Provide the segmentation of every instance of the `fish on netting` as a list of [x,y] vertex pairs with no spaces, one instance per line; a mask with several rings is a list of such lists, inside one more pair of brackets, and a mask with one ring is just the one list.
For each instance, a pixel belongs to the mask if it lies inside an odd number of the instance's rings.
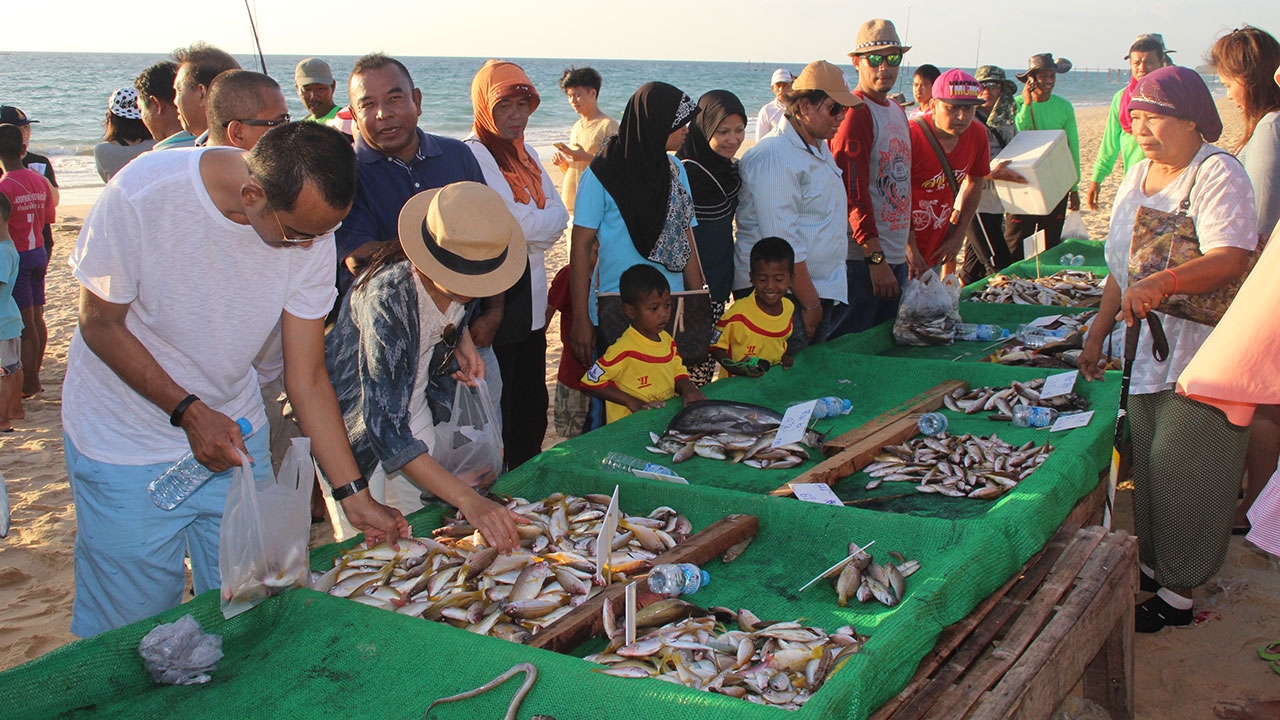
[[999,274],[991,276],[983,290],[967,299],[971,302],[976,302],[1075,307],[1099,307],[1107,276],[1098,276],[1090,271],[1080,270],[1062,270],[1046,277],[1028,278]]
[[846,658],[858,652],[867,639],[851,626],[843,626],[832,633],[794,621],[782,622],[762,621],[747,609],[712,608],[659,626],[628,644],[620,633],[612,637],[605,649],[584,659],[604,666],[599,673],[626,678],[655,678],[693,688],[792,710],[799,709],[814,695]]
[[677,464],[696,456],[737,463],[760,469],[779,469],[795,467],[811,457],[811,450],[820,447],[822,435],[810,429],[799,442],[772,446],[783,415],[763,406],[728,401],[708,400],[690,404],[674,417],[664,434],[650,433],[651,444],[645,449],[656,454],[667,455]]
[[1015,410],[1020,406],[1047,407],[1067,412],[1088,410],[1088,400],[1074,392],[1050,398],[1042,398],[1039,391],[1043,387],[1044,379],[1038,378],[1025,383],[1014,381],[1008,387],[995,387],[987,386],[965,389],[959,388],[942,396],[943,405],[951,411],[970,415],[982,412],[991,413],[987,416],[993,420],[1011,421]]
[[1019,446],[1013,446],[994,434],[987,436],[942,434],[937,436],[921,436],[902,444],[884,447],[862,471],[872,479],[866,485],[867,490],[875,489],[885,482],[912,483],[916,492],[977,499],[995,499],[1032,474],[1048,457],[1054,448],[1048,443],[1038,447],[1033,440]]
[[506,499],[505,506],[530,521],[517,526],[521,547],[509,554],[503,555],[461,517],[452,518],[429,537],[401,538],[396,549],[386,543],[352,548],[336,561],[334,567],[313,580],[314,589],[368,605],[460,627],[470,631],[522,643],[602,590],[609,582],[622,581],[648,571],[657,556],[670,550],[693,533],[690,521],[670,507],[658,507],[646,516],[621,514],[610,547],[610,555],[603,576],[596,569],[596,549],[611,497],[597,494],[580,497],[558,493],[534,502],[515,497]]

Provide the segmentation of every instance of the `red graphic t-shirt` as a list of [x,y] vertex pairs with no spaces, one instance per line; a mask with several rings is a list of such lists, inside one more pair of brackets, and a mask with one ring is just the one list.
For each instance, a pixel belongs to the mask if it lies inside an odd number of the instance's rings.
[[0,191],[10,200],[11,214],[9,222],[9,234],[19,252],[25,252],[40,247],[44,242],[43,233],[45,225],[56,221],[56,208],[51,202],[49,186],[43,176],[31,170],[23,168],[5,173],[0,179]]
[[[912,158],[912,224],[919,249],[929,263],[935,262],[934,256],[945,239],[952,211],[955,207],[955,195],[949,186],[945,172],[923,129],[914,121],[910,123]],[[990,173],[990,151],[986,125],[975,119],[961,136],[955,148],[946,155],[958,182],[962,184],[969,174],[981,179]],[[926,115],[926,122],[932,124],[932,115]]]

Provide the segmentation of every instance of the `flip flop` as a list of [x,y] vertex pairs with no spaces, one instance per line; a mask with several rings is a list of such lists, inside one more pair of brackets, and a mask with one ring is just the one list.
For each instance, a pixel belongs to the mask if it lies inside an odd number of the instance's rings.
[[[1273,663],[1280,660],[1280,641],[1276,641],[1260,647],[1257,650],[1259,657],[1266,661]],[[1280,672],[1279,668],[1276,672]]]

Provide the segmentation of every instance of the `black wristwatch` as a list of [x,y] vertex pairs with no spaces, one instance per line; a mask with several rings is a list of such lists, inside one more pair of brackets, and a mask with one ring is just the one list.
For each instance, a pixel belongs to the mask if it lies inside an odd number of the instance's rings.
[[340,502],[356,494],[362,490],[367,489],[369,485],[367,479],[362,475],[348,484],[333,489],[331,494],[334,501]]
[[885,262],[885,256],[883,252],[877,250],[866,254],[865,261],[867,264],[874,265],[879,265]]

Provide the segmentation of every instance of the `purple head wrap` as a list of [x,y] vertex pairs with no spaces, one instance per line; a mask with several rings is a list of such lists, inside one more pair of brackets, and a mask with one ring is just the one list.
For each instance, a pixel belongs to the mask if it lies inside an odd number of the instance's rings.
[[1160,115],[1192,120],[1205,141],[1212,143],[1219,139],[1223,126],[1215,104],[1208,88],[1198,73],[1191,69],[1178,66],[1169,66],[1151,72],[1138,81],[1129,103],[1129,110],[1138,110]]

